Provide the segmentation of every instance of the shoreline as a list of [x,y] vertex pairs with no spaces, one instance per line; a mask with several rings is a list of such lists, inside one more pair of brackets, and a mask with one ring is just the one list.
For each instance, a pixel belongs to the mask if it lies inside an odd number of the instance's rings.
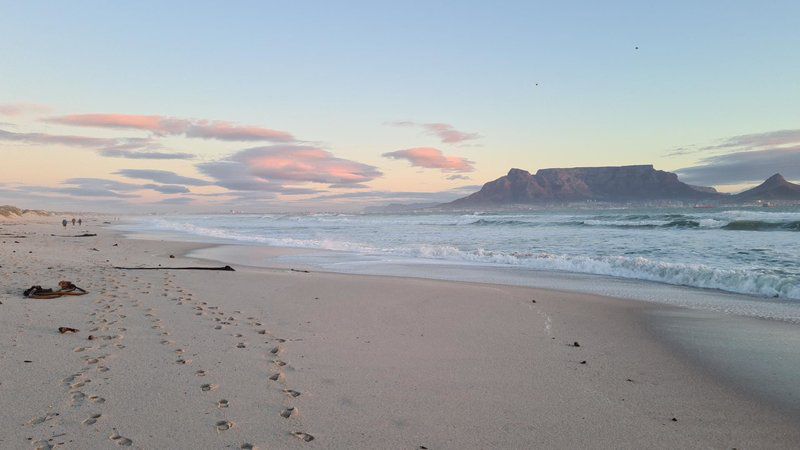
[[[109,264],[198,264],[185,255],[203,244],[129,239],[93,220],[85,226],[99,236],[85,239],[48,236],[56,221],[24,221],[0,223],[2,229],[26,234],[26,238],[3,248],[1,273],[6,289],[2,294],[2,387],[9,395],[0,411],[6,427],[0,433],[0,446],[18,447],[45,439],[64,440],[69,447],[102,448],[129,438],[133,448],[256,445],[265,448],[336,448],[623,447],[794,447],[800,442],[799,417],[767,395],[718,378],[718,368],[690,361],[685,343],[667,341],[652,330],[660,323],[667,331],[676,324],[657,316],[692,311],[670,306],[535,288],[433,280],[239,267],[232,273],[114,271]],[[91,291],[89,295],[61,300],[35,301],[22,299],[18,293],[30,283],[49,285],[63,277]],[[75,335],[59,335],[52,330],[64,323],[83,330]],[[92,327],[111,338],[97,342],[85,340]],[[690,319],[701,325],[717,321],[722,316],[703,317],[691,312]],[[91,413],[103,415],[90,425],[82,424]],[[100,404],[84,399],[96,394],[107,400]],[[721,336],[704,336],[710,344],[721,342]],[[59,380],[81,373],[64,387]],[[307,442],[294,433],[304,433],[316,439]],[[214,385],[207,393],[202,384]]]
[[141,239],[204,243],[204,247],[196,249],[188,256],[264,268],[292,266],[333,273],[409,277],[461,282],[471,282],[539,288],[635,300],[724,313],[800,324],[800,301],[790,298],[765,296],[749,293],[743,293],[712,287],[704,287],[643,278],[565,270],[535,268],[511,264],[486,263],[364,253],[342,250],[272,245],[260,242],[252,242],[167,230],[140,230],[134,219],[124,225],[115,225],[115,229],[132,238]]

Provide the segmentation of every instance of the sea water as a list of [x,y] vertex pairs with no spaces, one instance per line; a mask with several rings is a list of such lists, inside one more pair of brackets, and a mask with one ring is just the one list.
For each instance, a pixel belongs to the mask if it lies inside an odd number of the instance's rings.
[[[527,273],[585,274],[742,294],[752,297],[800,304],[800,207],[789,208],[556,210],[504,213],[328,214],[240,214],[149,216],[136,219],[125,226],[127,230],[149,233],[167,233],[195,240],[222,243],[242,243],[332,251],[318,254],[306,252],[294,258],[292,262],[335,271],[366,273],[387,274],[380,267],[392,264],[424,266],[431,277],[454,265],[480,273],[499,268],[513,268],[517,278]],[[472,281],[497,281],[473,276]]]

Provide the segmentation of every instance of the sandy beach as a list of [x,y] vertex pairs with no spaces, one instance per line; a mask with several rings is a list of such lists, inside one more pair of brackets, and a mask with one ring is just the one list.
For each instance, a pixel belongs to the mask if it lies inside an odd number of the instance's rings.
[[[81,227],[60,227],[60,217],[3,220],[0,224],[0,448],[263,448],[405,448],[409,449],[492,448],[796,448],[800,443],[799,414],[721,377],[653,329],[654,318],[685,311],[674,307],[590,295],[508,286],[404,278],[336,274],[234,266],[237,271],[119,270],[113,266],[138,267],[220,266],[224,264],[184,256],[205,244],[127,239],[102,225],[103,218],[91,218]],[[60,280],[70,280],[90,293],[47,300],[24,299],[22,292],[34,284],[55,288]],[[75,327],[79,332],[59,334],[58,327]],[[62,237],[87,233],[98,236]]]

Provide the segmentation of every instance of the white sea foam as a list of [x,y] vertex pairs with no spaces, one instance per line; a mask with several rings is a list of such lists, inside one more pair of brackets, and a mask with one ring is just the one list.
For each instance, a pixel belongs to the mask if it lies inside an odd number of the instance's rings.
[[554,270],[643,280],[767,297],[800,299],[800,269],[796,264],[800,246],[794,232],[765,232],[774,230],[783,231],[800,219],[800,211],[770,212],[735,210],[704,213],[661,210],[634,214],[626,213],[493,214],[465,215],[434,214],[418,215],[348,215],[332,214],[292,215],[282,214],[221,216],[190,216],[155,218],[139,222],[138,229],[168,231],[226,241],[247,242],[273,246],[333,250],[371,256],[381,259],[406,258],[466,264],[514,266],[540,270]]

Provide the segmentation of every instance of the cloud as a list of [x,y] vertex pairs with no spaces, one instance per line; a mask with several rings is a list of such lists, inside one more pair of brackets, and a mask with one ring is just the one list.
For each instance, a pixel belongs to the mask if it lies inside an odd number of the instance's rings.
[[226,121],[198,119],[188,119],[154,115],[100,114],[75,114],[46,118],[45,122],[74,126],[136,130],[147,131],[159,136],[183,135],[187,137],[228,141],[250,141],[291,142],[296,139],[288,132],[253,126],[245,126]]
[[0,104],[0,115],[9,116],[18,116],[32,114],[42,114],[50,112],[51,108],[45,105],[30,103],[13,103],[11,104]]
[[183,160],[194,159],[195,155],[189,153],[179,152],[165,152],[128,150],[115,148],[101,149],[98,153],[106,157],[111,157],[133,159],[173,160],[178,159]]
[[436,136],[442,143],[449,144],[460,144],[466,141],[478,139],[482,137],[480,134],[460,131],[456,129],[452,125],[444,123],[418,123],[410,121],[396,121],[394,122],[389,122],[388,125],[402,127],[419,127],[423,129],[426,134]]
[[0,140],[18,142],[29,144],[60,145],[90,148],[97,148],[107,146],[114,146],[120,143],[118,139],[97,138],[91,137],[68,135],[54,135],[42,133],[22,133],[0,130]]
[[449,180],[468,180],[471,178],[468,176],[458,174],[454,174],[447,177],[445,177]]
[[742,148],[753,149],[767,147],[776,147],[791,144],[796,144],[800,143],[800,129],[792,130],[779,130],[775,131],[751,134],[741,135],[728,138],[719,144],[704,148],[707,149],[736,148]]
[[169,194],[190,193],[190,190],[184,186],[178,185],[165,185],[147,184],[142,187],[149,189],[162,193]]
[[59,145],[82,148],[95,149],[101,156],[135,159],[193,159],[194,155],[188,153],[155,151],[162,146],[149,138],[101,138],[71,135],[58,135],[42,133],[21,133],[8,131],[0,129],[0,141],[17,142],[32,145]]
[[213,183],[201,179],[182,176],[170,171],[151,169],[121,169],[114,173],[123,176],[127,178],[142,179],[148,180],[160,183],[171,184],[177,184],[197,186],[206,186]]
[[166,194],[190,193],[189,189],[184,186],[176,184],[156,184],[152,183],[144,184],[136,184],[98,178],[72,178],[63,181],[61,184],[69,186],[64,188],[55,188],[57,192],[64,192],[72,195],[95,196],[106,196],[132,198],[138,196],[126,193],[130,192],[144,190],[151,190]]
[[740,152],[714,156],[703,159],[698,165],[681,169],[676,171],[682,180],[688,183],[708,185],[717,185],[759,183],[775,173],[780,173],[788,179],[800,179],[800,145],[791,147]]
[[446,156],[438,149],[430,147],[419,147],[384,153],[382,156],[393,159],[404,159],[409,161],[412,166],[440,169],[443,172],[455,172],[460,173],[471,172],[475,170],[472,162],[463,157],[451,156]]
[[163,199],[155,203],[161,204],[170,205],[188,205],[193,203],[194,201],[193,199],[186,197],[174,197],[170,198]]
[[787,146],[796,145],[800,144],[800,129],[788,129],[757,133],[740,135],[718,140],[714,145],[700,145],[694,144],[676,148],[667,153],[665,156],[675,156],[705,152],[727,152],[734,151],[738,152],[752,150],[761,150],[771,148],[781,148]]
[[345,186],[357,186],[383,175],[378,169],[372,166],[337,157],[326,150],[310,146],[300,145],[273,145],[242,150],[221,160],[198,164],[198,169],[203,173],[215,179],[217,184],[228,189],[242,191],[264,191],[297,194],[318,193],[319,190],[286,186],[286,184],[317,183],[340,187]]

